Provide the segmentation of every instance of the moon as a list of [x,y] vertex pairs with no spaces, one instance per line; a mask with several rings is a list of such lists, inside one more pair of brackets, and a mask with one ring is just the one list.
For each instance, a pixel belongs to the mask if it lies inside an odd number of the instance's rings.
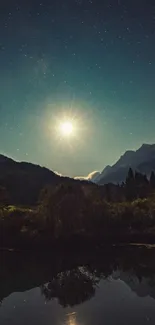
[[69,136],[73,135],[74,131],[74,129],[73,125],[71,121],[66,121],[62,123],[61,122],[59,129],[62,136],[67,137],[71,137]]

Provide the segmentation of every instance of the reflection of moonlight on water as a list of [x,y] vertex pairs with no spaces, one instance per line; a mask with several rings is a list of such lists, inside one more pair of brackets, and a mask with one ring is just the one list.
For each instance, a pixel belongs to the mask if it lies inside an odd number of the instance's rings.
[[76,317],[76,312],[72,312],[74,313],[70,313],[66,315],[66,320],[65,325],[81,325],[77,322]]

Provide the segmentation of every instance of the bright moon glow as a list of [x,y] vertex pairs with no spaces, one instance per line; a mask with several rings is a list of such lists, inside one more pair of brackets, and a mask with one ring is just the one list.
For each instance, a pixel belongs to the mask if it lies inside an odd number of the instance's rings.
[[68,121],[61,123],[60,126],[60,131],[63,136],[71,136],[73,132],[74,131],[72,122]]

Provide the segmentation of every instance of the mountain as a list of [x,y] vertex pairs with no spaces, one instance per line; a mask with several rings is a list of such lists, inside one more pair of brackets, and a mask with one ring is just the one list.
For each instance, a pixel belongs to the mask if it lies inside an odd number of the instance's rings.
[[83,182],[89,184],[95,183],[101,185],[109,183],[119,183],[125,180],[127,174],[130,167],[145,174],[149,176],[152,170],[155,170],[155,144],[151,145],[147,144],[143,144],[138,150],[134,151],[126,151],[120,158],[113,166],[108,166],[101,172],[93,172],[86,177],[74,179],[62,176],[44,167],[30,163],[26,162],[17,162],[10,158],[0,154],[0,186],[6,188],[9,198],[9,204],[32,205],[36,204],[40,192],[45,186],[50,184],[55,185],[66,182],[71,183]]
[[107,165],[109,166],[106,166],[102,172],[98,172],[95,176],[95,177],[92,178],[91,181],[97,184],[98,184],[103,177],[104,177],[110,172],[111,166]]
[[144,162],[138,165],[138,170],[141,172],[147,174],[145,175],[149,175],[151,170],[155,171],[155,159],[152,159],[152,160]]
[[152,170],[154,170],[155,172],[155,144],[150,145],[148,144],[143,144],[138,150],[134,151],[133,150],[127,151],[120,158],[113,166],[107,166],[100,175],[100,176],[97,182],[98,184],[115,183],[119,183],[125,180],[127,174],[130,167],[134,170],[136,170],[146,174],[149,176]]
[[114,280],[120,280],[127,284],[130,289],[134,292],[140,297],[145,297],[149,296],[155,299],[155,277],[153,273],[152,275],[147,277],[147,275],[145,276],[143,276],[139,279],[136,275],[132,270],[124,272],[120,270],[117,270],[112,276]]
[[40,191],[47,185],[51,184],[56,185],[63,182],[74,182],[76,181],[66,177],[62,177],[56,174],[52,171],[44,167],[30,163],[26,162],[17,162],[10,158],[3,156],[5,155],[0,155],[0,186],[5,187],[8,193],[9,199],[9,204],[33,205],[37,202],[39,195]]

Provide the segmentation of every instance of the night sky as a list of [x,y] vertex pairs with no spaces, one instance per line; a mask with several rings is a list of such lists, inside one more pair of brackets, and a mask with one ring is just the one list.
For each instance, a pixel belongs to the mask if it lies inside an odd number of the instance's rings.
[[[24,0],[18,1],[10,0],[0,0],[0,152],[12,157],[17,160],[24,160],[40,164],[60,173],[71,176],[86,175],[94,170],[101,170],[108,164],[112,164],[128,149],[136,149],[144,143],[155,143],[155,20],[155,2],[147,0],[113,0],[109,1],[99,0],[53,0],[46,1]],[[57,121],[63,119],[64,115],[74,120],[77,125],[77,135],[67,140],[59,138],[56,128]]]

